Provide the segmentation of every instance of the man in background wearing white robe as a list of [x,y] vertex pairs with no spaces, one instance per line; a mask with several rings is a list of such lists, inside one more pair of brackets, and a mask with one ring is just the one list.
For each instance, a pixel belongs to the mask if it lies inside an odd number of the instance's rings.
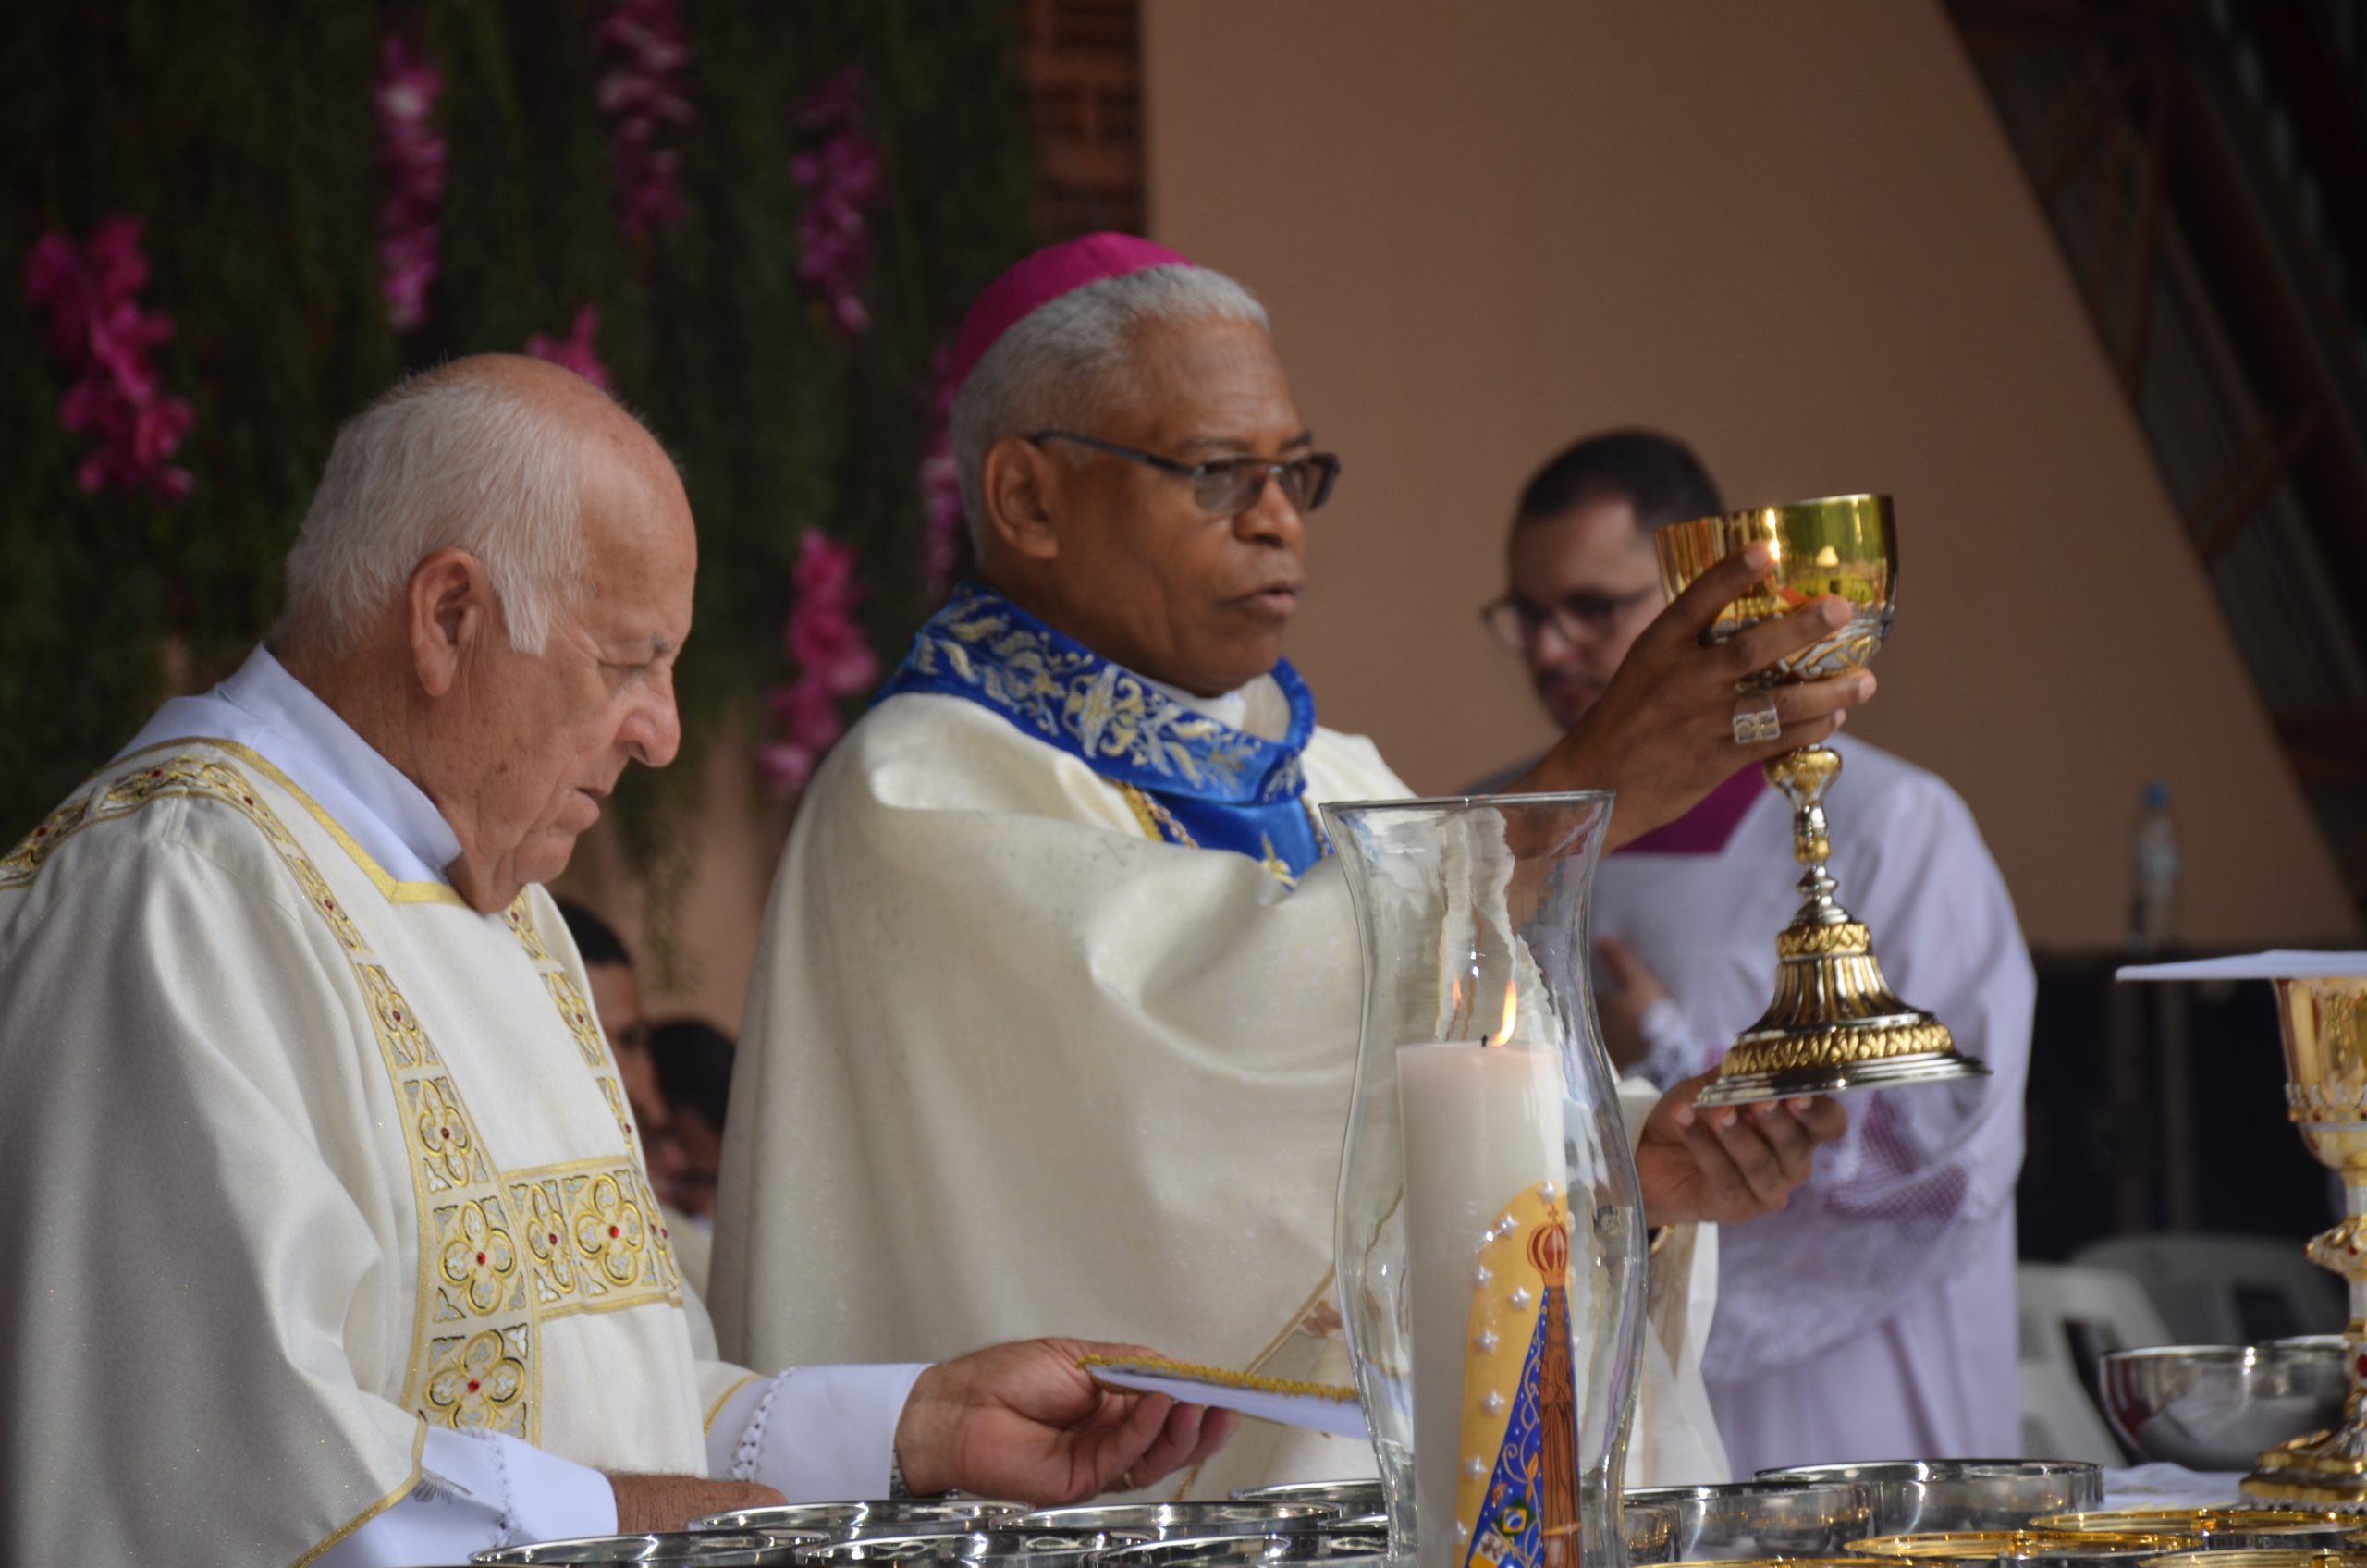
[[[775,885],[740,1054],[716,1234],[714,1307],[726,1348],[758,1361],[816,1336],[845,1358],[927,1354],[1052,1315],[1098,1333],[1158,1340],[1184,1358],[1282,1379],[1347,1381],[1331,1270],[1334,1182],[1355,1053],[1360,965],[1347,889],[1312,820],[1318,802],[1408,794],[1367,741],[1324,729],[1280,645],[1303,588],[1308,520],[1338,473],[1295,410],[1260,308],[1238,285],[1147,241],[1104,234],[1037,252],[985,291],[956,340],[955,459],[983,581],[962,585],[809,789]],[[1823,633],[1838,606],[1816,604],[1723,650],[1701,647],[1698,631],[1765,570],[1764,555],[1717,568],[1659,631],[1637,676],[1523,782],[1527,789],[1617,788],[1614,838],[1674,816],[1733,766],[1734,680]],[[1652,1223],[1743,1219],[1776,1207],[1846,1119],[1828,1102],[1763,1119],[1693,1115],[1687,1091],[1670,1096],[1641,1129],[1637,1158]],[[1371,1472],[1367,1447],[1263,1427],[1186,1487],[1204,1495],[1262,1480]],[[1640,1452],[1668,1478],[1721,1479],[1714,1439],[1648,1382]],[[1827,734],[1872,685],[1862,674],[1782,693],[1784,746]]]
[[788,1496],[880,1496],[893,1481],[1068,1500],[1201,1457],[1229,1425],[1194,1407],[1101,1392],[1077,1370],[1075,1341],[1003,1346],[937,1366],[818,1366],[759,1377],[694,1353],[694,1296],[681,1284],[580,959],[545,891],[630,762],[663,766],[678,749],[671,669],[690,624],[696,541],[680,480],[650,435],[589,383],[539,361],[468,359],[399,386],[343,430],[289,562],[289,613],[279,633],[212,693],[168,703],[127,750],[0,860],[0,1562],[448,1563],[495,1543],[679,1526],[692,1514]]
[[[1720,1300],[1702,1367],[1720,1428],[1738,1473],[1787,1464],[1902,1457],[2018,1453],[2014,1207],[2035,982],[2007,891],[1962,800],[1934,775],[1866,743],[1835,741],[1846,765],[1829,797],[1838,898],[1873,930],[1887,980],[1951,1029],[1958,1047],[1990,1065],[1990,1079],[1903,1088],[1858,1097],[1852,1127],[1779,1215],[1725,1236]],[[1669,1085],[1711,1068],[1773,995],[1775,938],[1798,903],[1789,806],[1755,766],[1742,767],[1690,813],[1609,856],[1597,876],[1594,925],[1609,983],[1598,995],[1608,1045],[1621,1066]],[[1509,539],[1509,593],[1490,609],[1490,622],[1520,653],[1555,724],[1571,727],[1605,698],[1662,601],[1650,530],[1725,509],[1711,479],[1684,445],[1649,431],[1619,431],[1579,441],[1545,466],[1524,492]]]

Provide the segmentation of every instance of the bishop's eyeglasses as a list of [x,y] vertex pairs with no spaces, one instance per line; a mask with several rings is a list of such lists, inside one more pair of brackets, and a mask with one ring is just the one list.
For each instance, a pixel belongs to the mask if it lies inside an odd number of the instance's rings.
[[1270,476],[1287,499],[1303,515],[1324,506],[1341,472],[1341,460],[1331,453],[1312,453],[1287,459],[1268,459],[1252,456],[1227,456],[1191,464],[1151,452],[1068,431],[1045,430],[1026,437],[1033,442],[1065,440],[1185,478],[1193,484],[1196,504],[1210,517],[1236,517],[1257,504]]

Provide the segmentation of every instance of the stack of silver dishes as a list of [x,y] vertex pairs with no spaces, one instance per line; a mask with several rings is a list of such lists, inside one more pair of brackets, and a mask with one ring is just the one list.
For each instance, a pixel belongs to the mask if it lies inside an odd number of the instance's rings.
[[1854,1542],[1876,1531],[1865,1488],[1846,1483],[1781,1484],[1748,1482],[1725,1485],[1638,1489],[1624,1494],[1623,1520],[1631,1563],[1653,1563],[1839,1557]]
[[1290,1483],[1233,1491],[1233,1501],[1265,1503],[1309,1503],[1329,1505],[1338,1511],[1341,1529],[1386,1533],[1386,1500],[1380,1481],[1367,1479]]
[[1318,1531],[1285,1536],[1244,1536],[1185,1537],[1104,1550],[1098,1555],[1096,1568],[1261,1568],[1281,1564],[1322,1564],[1324,1568],[1367,1568],[1384,1562],[1388,1549],[1386,1534],[1361,1535]]
[[693,1532],[753,1531],[807,1536],[835,1541],[870,1536],[957,1532],[992,1527],[990,1522],[1027,1511],[1024,1503],[970,1498],[913,1498],[869,1501],[843,1501],[778,1505],[717,1513],[691,1522]]
[[1869,1536],[2023,1529],[2042,1515],[2097,1509],[2103,1498],[2103,1469],[2092,1463],[2055,1460],[1907,1460],[1792,1467],[1761,1471],[1757,1479],[1770,1483],[1834,1483],[1855,1485],[1865,1489],[1874,1525]]
[[[2347,1544],[2344,1524],[2294,1514],[2094,1514],[2103,1490],[2097,1465],[2061,1461],[1900,1461],[1766,1472],[1750,1483],[1631,1491],[1623,1507],[1628,1556],[1635,1564],[1829,1563],[1865,1568],[1903,1562],[1989,1562],[2003,1568],[2070,1568],[2148,1559],[2190,1547],[2330,1547]],[[482,1553],[477,1562],[497,1564],[677,1564],[686,1568],[852,1568],[889,1563],[938,1568],[1382,1568],[1389,1542],[1380,1484],[1363,1479],[1259,1488],[1221,1502],[1101,1505],[1030,1511],[1019,1504],[962,1498],[807,1504],[731,1511],[694,1521],[692,1532],[551,1543]],[[2220,1551],[2205,1568],[2312,1568],[2309,1562],[2246,1563]],[[2319,1563],[2315,1568],[2367,1568],[2365,1561]]]
[[[1132,1547],[1114,1546],[1098,1552],[1096,1562],[1114,1568],[1242,1568],[1242,1564],[1322,1562],[1340,1568],[1379,1563],[1388,1551],[1385,1518],[1375,1524],[1368,1512],[1347,1517],[1341,1498],[1318,1495],[1339,1483],[1287,1488],[1288,1498],[1242,1497],[1227,1501],[1188,1501],[1162,1504],[1089,1506],[1039,1511],[1020,1516],[1012,1523],[1035,1528],[1150,1535],[1151,1541]],[[1359,1492],[1344,1501],[1358,1506],[1373,1501]]]
[[1387,1547],[1377,1493],[1349,1484],[1336,1489],[1358,1510],[1352,1519],[1333,1498],[1315,1496],[1317,1488],[1292,1488],[1304,1496],[1209,1502],[1110,1505],[1029,1511],[1023,1504],[967,1499],[929,1499],[782,1505],[725,1512],[694,1520],[689,1532],[552,1542],[482,1552],[474,1561],[486,1564],[679,1565],[682,1568],[854,1568],[869,1564],[941,1565],[945,1568],[1094,1568],[1106,1560],[1115,1568],[1242,1568],[1245,1564],[1322,1562],[1329,1568],[1376,1568]]
[[1277,1502],[1236,1500],[1220,1501],[1090,1505],[1038,1510],[999,1520],[997,1527],[1070,1534],[1130,1534],[1151,1540],[1233,1536],[1277,1536],[1318,1531],[1340,1517],[1338,1507],[1323,1502]]
[[524,1565],[565,1564],[582,1568],[600,1568],[613,1564],[681,1564],[700,1568],[780,1568],[796,1563],[799,1548],[820,1543],[820,1538],[750,1531],[660,1533],[554,1541],[481,1551],[472,1561],[481,1564]]

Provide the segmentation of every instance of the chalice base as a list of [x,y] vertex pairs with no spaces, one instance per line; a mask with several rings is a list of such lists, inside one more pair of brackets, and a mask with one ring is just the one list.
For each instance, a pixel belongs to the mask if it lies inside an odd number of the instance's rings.
[[1744,1105],[1768,1100],[1987,1077],[1991,1072],[1983,1062],[1948,1050],[1723,1075],[1702,1090],[1694,1104],[1702,1109]]
[[1699,1108],[1740,1105],[1772,1099],[1985,1077],[1987,1066],[1956,1051],[1950,1031],[1932,1015],[1901,1001],[1884,983],[1867,927],[1826,899],[1778,937],[1779,961],[1775,997],[1760,1021],[1740,1035],[1721,1064],[1720,1076],[1696,1098]]
[[2262,1452],[2256,1469],[2245,1477],[2240,1488],[2243,1497],[2280,1504],[2300,1503],[2320,1507],[2367,1511],[2367,1427],[2354,1416],[2342,1427],[2293,1439]]

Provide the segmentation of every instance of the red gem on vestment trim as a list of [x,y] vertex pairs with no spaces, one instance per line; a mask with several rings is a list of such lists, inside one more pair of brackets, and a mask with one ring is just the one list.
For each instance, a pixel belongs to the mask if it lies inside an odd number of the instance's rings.
[[612,1224],[609,1228],[608,1232],[612,1239],[620,1236],[620,1228]]
[[49,829],[45,826],[35,828],[33,837],[38,838],[45,837]]
[[472,1393],[478,1391],[480,1388],[480,1384],[478,1380],[472,1379],[468,1383],[468,1390]]
[[555,1245],[558,1243],[559,1239],[558,1235],[555,1232],[548,1235],[548,1240],[549,1243]]
[[476,1263],[483,1266],[486,1261],[486,1254],[481,1251],[476,1254]]
[[448,1127],[439,1129],[442,1139],[448,1141],[451,1135],[450,1131]]

